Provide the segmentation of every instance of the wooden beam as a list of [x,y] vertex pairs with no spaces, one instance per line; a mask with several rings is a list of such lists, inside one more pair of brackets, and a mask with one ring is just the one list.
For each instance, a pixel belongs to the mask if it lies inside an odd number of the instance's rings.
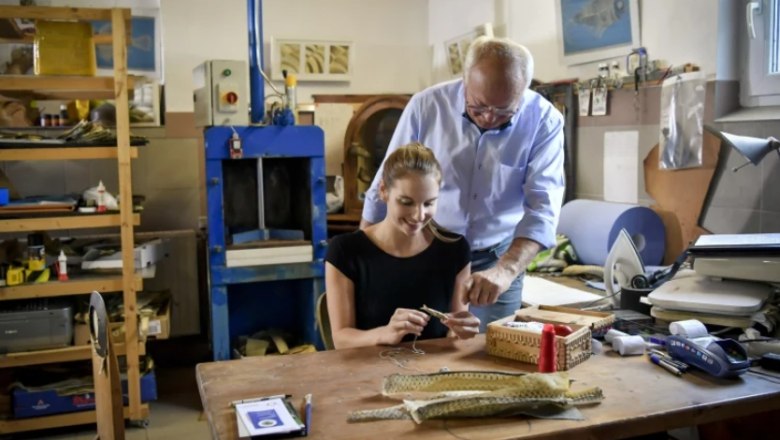
[[[86,294],[90,294],[93,290],[101,293],[114,292],[120,292],[123,288],[123,280],[121,276],[103,276],[105,277],[78,278],[65,282],[53,281],[45,283],[35,284],[27,284],[12,286],[0,287],[0,301],[7,300],[39,298]],[[139,276],[135,276],[135,286],[137,291],[143,290],[143,279]]]
[[46,76],[24,75],[4,75],[0,77],[0,88],[4,90],[38,90],[61,91],[102,91],[114,89],[114,78],[106,76]]
[[121,9],[74,8],[70,7],[46,7],[24,6],[0,6],[0,18],[5,18],[12,19],[19,18],[49,20],[53,19],[62,20],[80,20],[84,21],[105,20],[111,20],[113,15],[112,11],[116,10],[123,21],[129,21],[131,16],[130,9],[125,8]]
[[[91,359],[91,345],[82,345],[55,349],[8,353],[0,355],[0,368],[4,368],[57,363],[78,361]],[[114,344],[115,353],[119,356],[126,355],[126,344]],[[135,344],[133,352],[137,353],[136,358],[140,355],[145,354],[145,343]]]
[[[0,161],[17,161],[66,160],[99,159],[112,159],[117,158],[117,147],[105,146],[107,147],[68,147],[34,148],[0,149]],[[138,157],[138,151],[137,147],[131,147],[130,152],[130,156],[134,159]]]
[[[8,219],[0,220],[0,232],[23,232],[45,230],[80,229],[111,227],[119,226],[124,220],[120,218],[120,214],[100,214],[96,215],[75,215],[60,217],[50,217],[15,219]],[[140,214],[135,214],[131,216],[132,221],[128,223],[134,225],[140,224]],[[132,196],[130,198],[122,200],[132,200]],[[132,263],[129,267],[133,267]]]
[[[35,36],[31,34],[27,35],[23,35],[18,38],[0,38],[0,44],[35,44]],[[103,34],[93,34],[93,40],[94,44],[99,45],[109,45],[112,43],[113,39],[111,35]]]
[[[120,232],[122,254],[124,314],[125,318],[125,336],[127,372],[129,410],[131,419],[136,420],[141,419],[140,370],[138,343],[139,338],[137,320],[136,293],[134,279],[134,247],[132,203],[121,203],[120,208],[121,227]],[[132,200],[131,170],[128,90],[126,24],[120,10],[116,9],[112,15],[114,83],[115,96],[118,175],[119,187],[119,199],[125,201]]]
[[[46,416],[36,417],[21,419],[0,419],[0,432],[9,434],[13,433],[47,429],[68,426],[96,423],[96,412],[92,410]],[[149,414],[149,405],[144,403],[141,407],[142,419],[148,418]],[[129,419],[129,407],[124,407],[123,412],[125,419]]]

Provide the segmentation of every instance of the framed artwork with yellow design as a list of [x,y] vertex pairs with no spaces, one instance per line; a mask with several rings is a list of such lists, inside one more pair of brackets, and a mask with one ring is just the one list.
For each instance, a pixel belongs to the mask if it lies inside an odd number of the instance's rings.
[[299,81],[338,81],[347,82],[351,79],[353,70],[354,46],[352,42],[342,41],[307,40],[288,39],[272,39],[270,60],[272,80],[283,80],[283,69],[290,73],[294,73]]

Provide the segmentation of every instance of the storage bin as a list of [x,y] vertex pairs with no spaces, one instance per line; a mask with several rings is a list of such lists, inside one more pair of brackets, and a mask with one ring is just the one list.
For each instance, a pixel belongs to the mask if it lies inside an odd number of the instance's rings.
[[614,316],[608,313],[584,311],[564,307],[536,306],[519,310],[513,315],[487,324],[486,349],[488,354],[538,365],[541,342],[541,333],[526,329],[507,327],[506,322],[537,322],[567,325],[573,329],[572,333],[566,336],[555,336],[556,356],[556,369],[561,371],[570,369],[590,358],[592,332],[606,332],[614,321]]

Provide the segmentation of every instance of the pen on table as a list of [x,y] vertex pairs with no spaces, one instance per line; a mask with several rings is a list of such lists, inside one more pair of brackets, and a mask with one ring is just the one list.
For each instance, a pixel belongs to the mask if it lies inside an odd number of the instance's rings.
[[650,354],[649,359],[655,364],[663,368],[672,374],[677,376],[681,376],[682,372],[676,367],[667,362],[660,357],[654,354]]
[[677,368],[682,372],[686,372],[689,366],[685,363],[675,359],[671,357],[667,354],[661,351],[651,349],[649,354],[654,354],[658,356],[661,360]]
[[311,430],[312,416],[312,395],[309,393],[304,396],[305,416],[305,420],[304,435],[308,435]]

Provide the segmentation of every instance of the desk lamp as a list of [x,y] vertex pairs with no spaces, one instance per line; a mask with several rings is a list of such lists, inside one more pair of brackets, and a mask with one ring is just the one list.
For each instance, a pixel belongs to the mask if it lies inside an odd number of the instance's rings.
[[780,141],[773,137],[765,138],[767,139],[744,136],[740,136],[728,133],[722,132],[710,126],[705,125],[705,128],[717,136],[727,145],[736,150],[749,161],[731,170],[735,172],[749,164],[758,165],[765,156],[775,150],[780,157]]

